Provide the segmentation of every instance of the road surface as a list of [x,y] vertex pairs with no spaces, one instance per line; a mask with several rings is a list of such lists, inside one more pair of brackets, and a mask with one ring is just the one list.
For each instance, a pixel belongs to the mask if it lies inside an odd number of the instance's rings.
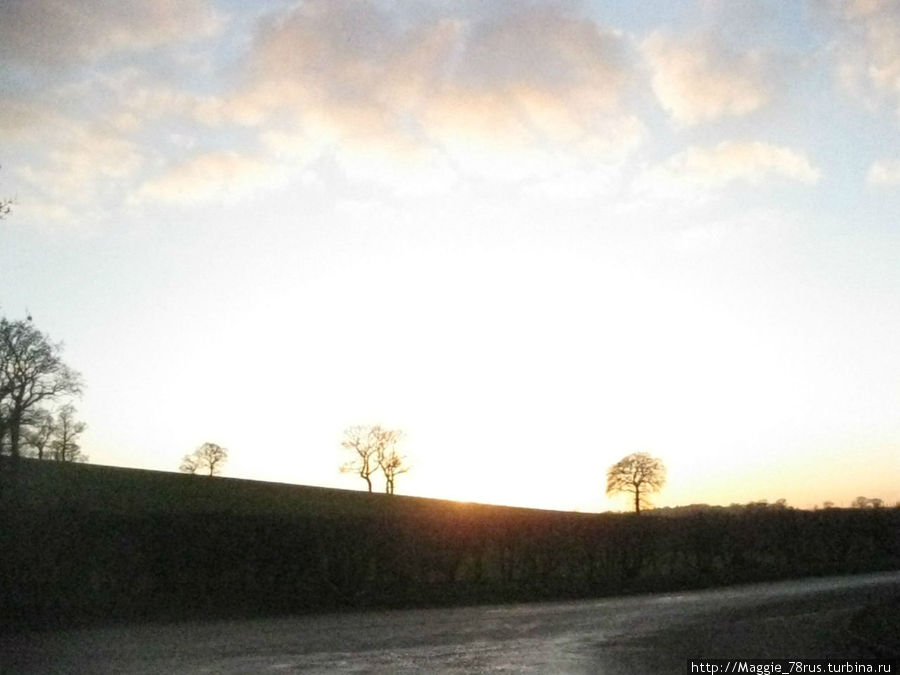
[[389,673],[683,673],[687,658],[856,658],[897,657],[895,606],[900,606],[900,571],[879,574],[811,579],[698,591],[585,601],[423,610],[378,611],[271,619],[175,623],[28,633],[0,636],[0,673],[332,673],[384,672]]

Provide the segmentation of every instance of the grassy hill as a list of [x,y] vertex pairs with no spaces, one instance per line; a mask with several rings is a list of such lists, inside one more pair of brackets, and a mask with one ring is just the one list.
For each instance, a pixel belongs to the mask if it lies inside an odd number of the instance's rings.
[[8,470],[0,472],[0,503],[13,502],[20,508],[45,510],[59,508],[124,515],[170,514],[225,514],[236,517],[257,516],[297,518],[368,518],[374,515],[404,518],[466,520],[478,521],[486,518],[556,520],[587,519],[599,517],[591,514],[511,507],[329,488],[231,478],[216,477],[88,464],[50,462],[22,459],[16,469],[15,480],[2,480],[12,473]]
[[492,506],[340,490],[89,465],[3,461],[0,470],[0,628],[74,624],[79,622],[280,613],[328,609],[584,597],[639,591],[671,589],[807,575],[900,569],[900,509],[835,509],[813,512],[774,508],[692,510],[684,515],[585,514]]

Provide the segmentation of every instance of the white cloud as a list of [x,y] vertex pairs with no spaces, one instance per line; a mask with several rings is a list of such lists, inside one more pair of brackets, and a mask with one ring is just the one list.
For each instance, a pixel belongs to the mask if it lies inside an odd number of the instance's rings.
[[29,203],[31,212],[53,220],[76,221],[102,218],[106,207],[120,199],[129,180],[137,174],[145,162],[144,154],[137,144],[116,134],[114,130],[96,126],[84,126],[74,119],[52,115],[42,127],[42,141],[51,149],[38,159],[15,167],[14,172],[27,188],[22,201]]
[[883,159],[875,162],[870,168],[867,175],[867,181],[870,185],[880,187],[891,187],[900,186],[900,160],[896,159]]
[[[170,0],[148,3],[139,0],[66,2],[61,0],[13,1],[5,4],[0,29],[0,59],[10,74],[0,117],[0,132],[4,139],[4,159],[18,179],[22,213],[38,220],[79,228],[84,222],[102,223],[121,211],[147,167],[169,149],[164,146],[181,132],[192,133],[187,127],[210,123],[217,107],[216,98],[188,93],[149,74],[163,63],[172,65],[181,46],[210,35],[221,25],[221,20],[207,0]],[[177,131],[164,128],[175,119],[187,121]],[[144,59],[146,51],[156,49],[152,62]],[[110,55],[116,60],[102,61]]]
[[[86,80],[75,79],[31,94],[11,94],[0,112],[0,133],[5,138],[4,157],[12,173],[18,178],[23,212],[43,221],[74,226],[84,221],[104,222],[120,210],[150,165],[172,161],[165,156],[182,156],[195,151],[196,139],[191,128],[196,126],[192,98],[148,85],[133,68],[118,72],[100,72]],[[185,118],[189,124],[166,129],[165,122]]]
[[851,95],[872,106],[885,102],[894,107],[900,115],[900,4],[892,0],[835,0],[830,6],[840,22],[835,47],[837,54],[837,74],[840,81]]
[[618,161],[641,141],[644,129],[637,119],[622,110],[621,101],[629,70],[620,37],[589,21],[552,9],[523,8],[488,18],[477,15],[432,16],[401,22],[372,3],[310,1],[261,29],[254,43],[249,85],[225,106],[232,120],[251,124],[278,123],[285,134],[299,135],[337,146],[343,156],[357,152],[371,160],[376,154],[408,156],[410,147],[418,146],[425,156],[446,153],[456,168],[482,176],[517,179],[576,161]]
[[242,155],[233,151],[198,154],[169,168],[161,174],[144,182],[136,192],[131,201],[135,204],[146,204],[156,202],[191,204],[207,201],[214,198],[228,200],[244,196],[255,189],[276,185],[284,180],[277,167],[261,161],[257,158]]
[[639,181],[641,188],[663,195],[684,196],[684,188],[691,188],[705,191],[720,188],[737,180],[755,184],[774,178],[781,178],[808,184],[817,183],[821,172],[803,155],[792,149],[763,142],[747,142],[725,141],[711,147],[691,147],[675,155],[665,162],[649,169]]
[[641,50],[652,71],[652,88],[661,104],[677,123],[691,125],[728,116],[740,116],[757,110],[768,102],[770,94],[766,85],[766,66],[760,54],[753,52],[738,55],[708,39],[677,40],[661,32],[654,32],[642,42]]

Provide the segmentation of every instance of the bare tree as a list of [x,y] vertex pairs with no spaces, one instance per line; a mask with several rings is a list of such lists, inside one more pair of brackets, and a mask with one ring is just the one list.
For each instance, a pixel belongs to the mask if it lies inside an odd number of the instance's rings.
[[33,416],[28,425],[28,430],[23,434],[24,440],[33,452],[37,458],[41,460],[45,459],[44,452],[49,446],[54,430],[54,425],[55,421],[53,415],[44,409],[39,409]]
[[607,470],[607,496],[619,493],[628,493],[633,495],[635,513],[639,514],[643,505],[648,507],[647,493],[659,491],[666,482],[666,470],[661,460],[651,457],[647,452],[629,454]]
[[62,462],[86,462],[88,457],[81,449],[77,439],[86,427],[85,423],[77,421],[75,417],[76,410],[73,405],[68,404],[61,407],[53,425],[53,433],[50,445],[53,459]]
[[183,472],[192,474],[196,473],[202,469],[208,471],[208,476],[214,476],[221,472],[222,466],[227,462],[228,456],[228,451],[224,448],[216,444],[207,442],[202,445],[191,454],[184,456],[180,465],[179,470]]
[[82,387],[81,376],[62,362],[61,355],[62,346],[53,342],[33,326],[31,320],[10,321],[0,317],[0,439],[14,459],[20,456],[23,427],[27,425],[28,417],[45,404],[67,396],[80,395]]
[[179,466],[179,471],[190,474],[196,474],[199,468],[199,464],[194,454],[186,454],[182,459],[181,463]]
[[386,477],[386,492],[393,494],[396,476],[408,470],[404,465],[404,458],[397,454],[396,445],[402,437],[402,431],[383,428],[377,425],[371,426],[358,425],[345,429],[341,446],[347,451],[353,453],[353,457],[342,465],[340,469],[342,473],[356,473],[366,481],[368,492],[373,492],[372,477],[380,469]]
[[393,495],[395,491],[395,484],[396,476],[408,472],[409,468],[405,463],[406,458],[397,452],[396,446],[403,436],[402,430],[384,430],[377,447],[377,463],[385,478],[385,490],[387,494]]
[[228,453],[226,449],[214,443],[204,443],[197,451],[200,466],[208,470],[210,476],[220,473],[223,465],[227,462],[228,457]]
[[376,438],[381,429],[380,427],[370,427],[358,425],[345,429],[344,438],[341,443],[341,447],[355,455],[340,467],[341,473],[357,473],[362,479],[366,481],[368,492],[372,493],[372,484],[371,477],[378,469]]

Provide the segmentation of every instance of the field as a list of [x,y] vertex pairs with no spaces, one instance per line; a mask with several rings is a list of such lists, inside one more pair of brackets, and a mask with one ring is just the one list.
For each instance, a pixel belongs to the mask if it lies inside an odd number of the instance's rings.
[[123,620],[177,619],[191,617],[264,615],[368,607],[393,607],[586,597],[828,574],[900,569],[900,509],[830,509],[816,512],[761,505],[727,509],[706,507],[641,514],[585,514],[500,507],[330,489],[97,466],[23,461],[2,464],[0,540],[0,626],[9,629]]
[[21,507],[32,509],[65,508],[129,515],[144,515],[153,513],[178,514],[228,514],[234,516],[342,517],[370,516],[374,511],[384,510],[399,514],[502,513],[548,513],[535,510],[486,506],[458,502],[288,484],[134,469],[96,465],[22,460],[17,470],[16,480],[7,482],[5,499],[14,501]]

